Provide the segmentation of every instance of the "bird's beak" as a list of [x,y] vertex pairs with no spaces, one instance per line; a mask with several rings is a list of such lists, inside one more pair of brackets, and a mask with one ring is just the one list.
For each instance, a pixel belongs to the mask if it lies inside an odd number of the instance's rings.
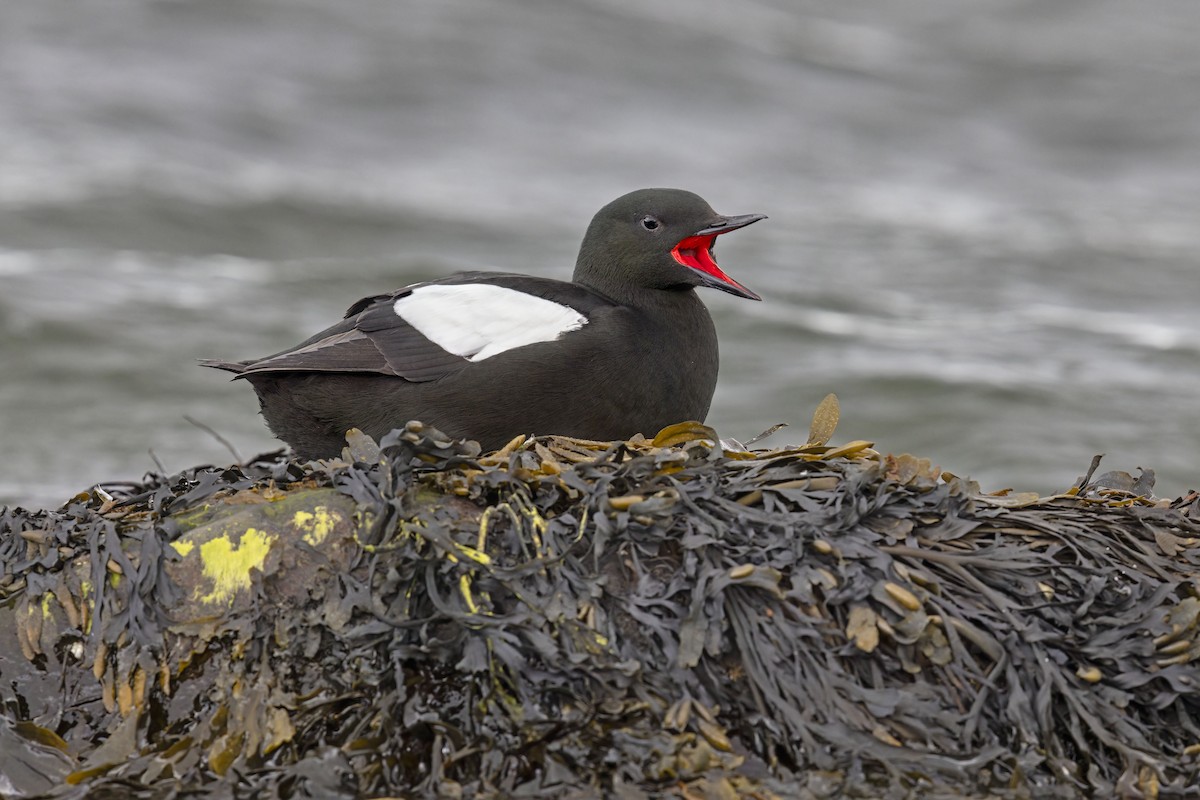
[[701,230],[696,232],[695,236],[719,235],[739,229],[761,220],[767,219],[767,215],[757,214],[742,215],[722,218]]
[[713,256],[712,250],[714,241],[717,236],[736,230],[766,218],[761,213],[728,217],[722,217],[681,241],[671,252],[677,262],[689,268],[700,277],[701,285],[722,290],[747,299],[761,300],[761,297],[728,276],[718,266]]

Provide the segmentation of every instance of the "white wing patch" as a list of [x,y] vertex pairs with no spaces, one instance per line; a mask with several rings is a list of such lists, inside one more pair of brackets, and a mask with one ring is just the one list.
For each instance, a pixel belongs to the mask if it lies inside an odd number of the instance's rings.
[[435,284],[417,288],[394,302],[394,311],[427,338],[448,352],[477,362],[511,349],[539,342],[553,341],[564,333],[582,328],[588,321],[586,317],[571,307],[515,290],[487,284]]

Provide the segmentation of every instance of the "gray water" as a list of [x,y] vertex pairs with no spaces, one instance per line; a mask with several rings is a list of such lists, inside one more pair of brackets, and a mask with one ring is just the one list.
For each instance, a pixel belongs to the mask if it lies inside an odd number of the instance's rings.
[[718,255],[725,270],[766,298],[759,304],[706,292],[722,341],[722,378],[709,420],[723,435],[744,439],[779,421],[794,425],[764,444],[803,440],[813,407],[829,391],[843,404],[837,441],[872,439],[883,452],[914,452],[994,489],[1064,490],[1100,451],[1107,469],[1156,468],[1162,495],[1200,486],[1200,317],[1195,310],[1200,282],[1200,3],[1176,2],[859,1],[489,0],[198,0],[187,2],[41,0],[0,5],[0,503],[55,504],[96,481],[138,478],[158,461],[169,470],[233,457],[187,416],[216,429],[246,455],[274,447],[249,387],[193,365],[198,357],[246,358],[279,350],[334,322],[354,299],[462,268],[494,268],[567,278],[582,231],[596,208],[634,187],[677,186],[697,191],[723,213],[767,213],[771,219],[722,240]]

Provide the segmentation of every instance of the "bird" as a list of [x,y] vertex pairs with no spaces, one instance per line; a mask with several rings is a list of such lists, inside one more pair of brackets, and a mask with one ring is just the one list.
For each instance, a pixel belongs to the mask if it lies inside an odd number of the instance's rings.
[[717,382],[719,355],[715,323],[694,289],[705,286],[756,301],[762,298],[721,270],[712,254],[715,238],[766,218],[765,214],[720,215],[699,195],[680,189],[652,188],[628,192],[598,210],[585,232],[570,282],[507,272],[467,271],[357,300],[341,321],[293,347],[262,358],[241,361],[201,360],[201,365],[231,372],[254,387],[268,428],[302,459],[334,458],[342,452],[349,429],[357,428],[376,440],[415,419],[453,438],[476,440],[484,452],[498,450],[519,435],[561,435],[596,441],[626,440],[639,433],[651,436],[675,422],[706,419]]

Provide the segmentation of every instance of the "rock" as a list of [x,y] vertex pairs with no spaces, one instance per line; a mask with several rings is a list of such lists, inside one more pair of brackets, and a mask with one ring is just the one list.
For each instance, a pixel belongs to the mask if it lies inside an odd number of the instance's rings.
[[275,454],[236,468],[201,467],[116,490],[85,492],[56,511],[0,509],[0,692],[10,716],[0,728],[5,796],[156,797],[183,784],[192,796],[228,796],[231,789],[270,796],[644,797],[674,792],[707,797],[1070,796],[1183,793],[1199,781],[1198,680],[1197,497],[1158,501],[1145,480],[1087,482],[1055,498],[992,496],[918,458],[882,456],[863,441],[832,449],[822,444],[749,452],[695,423],[670,428],[652,442],[596,443],[559,438],[519,439],[491,456],[414,423],[374,446],[355,438],[343,461],[300,465]]

